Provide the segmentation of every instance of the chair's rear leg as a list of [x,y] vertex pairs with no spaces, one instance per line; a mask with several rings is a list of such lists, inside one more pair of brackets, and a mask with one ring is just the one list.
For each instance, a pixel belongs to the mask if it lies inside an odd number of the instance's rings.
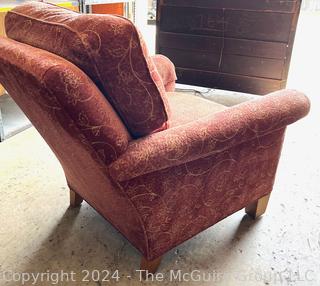
[[270,196],[270,194],[267,195],[259,199],[245,208],[245,212],[254,219],[258,218],[259,217],[265,213],[268,203]]
[[145,280],[147,272],[148,273],[150,273],[154,274],[157,270],[161,262],[162,258],[163,257],[159,257],[155,259],[150,261],[142,257],[141,259],[140,270],[145,270],[144,274],[143,272],[143,277]]
[[73,208],[80,206],[83,201],[83,198],[71,189],[70,190],[70,207]]

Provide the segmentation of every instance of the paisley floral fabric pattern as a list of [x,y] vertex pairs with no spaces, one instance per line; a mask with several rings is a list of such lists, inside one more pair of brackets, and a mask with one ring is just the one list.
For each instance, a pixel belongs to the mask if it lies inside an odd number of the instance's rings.
[[163,82],[152,59],[149,55],[146,47],[133,23],[122,17],[110,15],[83,15],[49,4],[38,2],[28,2],[10,11],[7,15],[5,20],[6,30],[8,37],[51,52],[61,56],[81,68],[95,83],[108,99],[124,122],[132,136],[139,137],[167,128],[168,114],[168,108]]
[[121,182],[121,185],[135,206],[142,219],[146,231],[147,245],[144,255],[151,260],[162,255],[172,248],[197,234],[231,214],[245,207],[250,203],[271,192],[280,153],[284,132],[283,128],[272,133],[243,143],[212,155],[206,157],[137,177],[128,181]]
[[[88,77],[74,65],[55,55],[5,38],[1,38],[0,43],[1,52],[3,55],[2,64],[14,66],[21,64],[20,62],[23,58],[23,68],[40,81],[41,87],[30,92],[34,98],[42,106],[52,113],[56,113],[61,125],[65,125],[65,119],[59,116],[63,113],[67,113],[73,123],[80,131],[85,141],[95,150],[102,161],[106,164],[108,164],[117,159],[127,148],[130,137],[126,128],[122,123],[119,117],[105,98]],[[6,77],[5,70],[5,66],[2,66],[2,70],[4,81],[9,81],[11,84],[19,80],[18,75],[14,78],[8,79],[9,75],[15,73],[18,69],[10,73]],[[23,82],[26,88],[32,89],[32,80],[31,83]],[[43,95],[39,93],[43,91]]]
[[[119,154],[125,150],[128,143],[128,132],[117,115],[101,93],[84,73],[66,60],[42,50],[16,42],[7,38],[0,38],[0,83],[4,85],[7,91],[28,117],[48,144],[59,160],[65,173],[68,185],[114,225],[138,249],[143,252],[145,248],[145,232],[139,216],[136,209],[121,188],[110,180],[106,167],[108,163],[114,159],[114,150]],[[67,77],[63,86],[59,87],[61,74]],[[84,112],[85,120],[81,111],[82,107]],[[104,109],[100,114],[99,108]],[[58,79],[58,82],[52,82]]]
[[144,254],[150,260],[160,256],[170,249],[195,235],[236,211],[241,209],[272,191],[286,126],[294,122],[307,114],[310,107],[310,101],[302,94],[293,90],[283,90],[258,99],[229,108],[197,121],[166,130],[132,142],[125,153],[116,161],[109,166],[110,174],[121,186],[135,206],[142,219],[145,229],[148,244]]
[[309,109],[309,100],[302,94],[293,90],[284,90],[275,92],[259,99],[240,104],[209,116],[185,125],[178,126],[144,138],[131,142],[126,152],[116,161],[110,167],[110,173],[113,178],[119,181],[127,180],[138,176],[199,159],[225,150],[233,147],[243,142],[252,140],[268,134],[280,129],[306,115]]

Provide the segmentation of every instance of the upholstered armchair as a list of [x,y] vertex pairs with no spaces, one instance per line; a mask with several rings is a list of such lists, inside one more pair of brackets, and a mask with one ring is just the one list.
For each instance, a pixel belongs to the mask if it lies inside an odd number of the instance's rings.
[[155,271],[163,254],[226,217],[243,208],[254,218],[263,214],[272,190],[286,127],[306,115],[309,110],[309,101],[302,93],[292,90],[284,90],[232,106],[228,106],[184,93],[174,92],[175,73],[173,64],[163,56],[150,57],[141,36],[131,22],[121,17],[106,15],[82,15],[45,3],[29,2],[10,11],[6,17],[6,31],[9,38],[0,38],[0,82],[26,114],[60,161],[70,188],[70,205],[77,208],[84,199],[126,237],[142,254],[141,269]]

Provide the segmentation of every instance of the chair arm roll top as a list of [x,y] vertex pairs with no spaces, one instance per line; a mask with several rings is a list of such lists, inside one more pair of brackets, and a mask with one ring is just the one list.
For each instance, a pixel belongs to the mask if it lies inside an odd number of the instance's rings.
[[270,94],[255,100],[243,103],[210,116],[185,125],[163,131],[135,141],[130,144],[126,152],[117,160],[110,165],[109,170],[111,175],[115,180],[122,181],[128,180],[138,176],[185,163],[220,152],[247,141],[255,139],[283,128],[308,114],[310,107],[309,99],[303,94],[294,90],[282,90]]
[[170,59],[165,56],[158,54],[151,57],[158,71],[162,81],[165,88],[166,92],[174,92],[175,90],[175,83],[177,79],[177,77],[174,64],[173,63]]

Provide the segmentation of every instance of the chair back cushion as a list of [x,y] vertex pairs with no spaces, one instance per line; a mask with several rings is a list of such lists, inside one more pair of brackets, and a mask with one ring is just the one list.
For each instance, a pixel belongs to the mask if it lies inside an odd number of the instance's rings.
[[[76,140],[81,141],[94,158],[106,165],[114,161],[126,151],[130,137],[129,133],[119,117],[107,100],[87,75],[77,67],[68,61],[52,53],[6,38],[0,38],[0,82],[28,117],[56,154],[62,163],[74,155],[71,151],[66,154],[65,150],[71,146],[65,147],[65,137],[64,133]],[[54,132],[63,128],[64,132]],[[80,161],[80,166],[85,167],[86,161],[82,166]]]
[[94,82],[108,99],[124,122],[133,137],[140,137],[167,128],[168,114],[168,106],[163,83],[151,58],[148,54],[146,46],[140,34],[132,22],[120,16],[108,15],[89,15],[81,14],[50,4],[32,1],[16,7],[7,14],[5,21],[7,36],[13,39],[54,53],[70,61],[82,69]]

